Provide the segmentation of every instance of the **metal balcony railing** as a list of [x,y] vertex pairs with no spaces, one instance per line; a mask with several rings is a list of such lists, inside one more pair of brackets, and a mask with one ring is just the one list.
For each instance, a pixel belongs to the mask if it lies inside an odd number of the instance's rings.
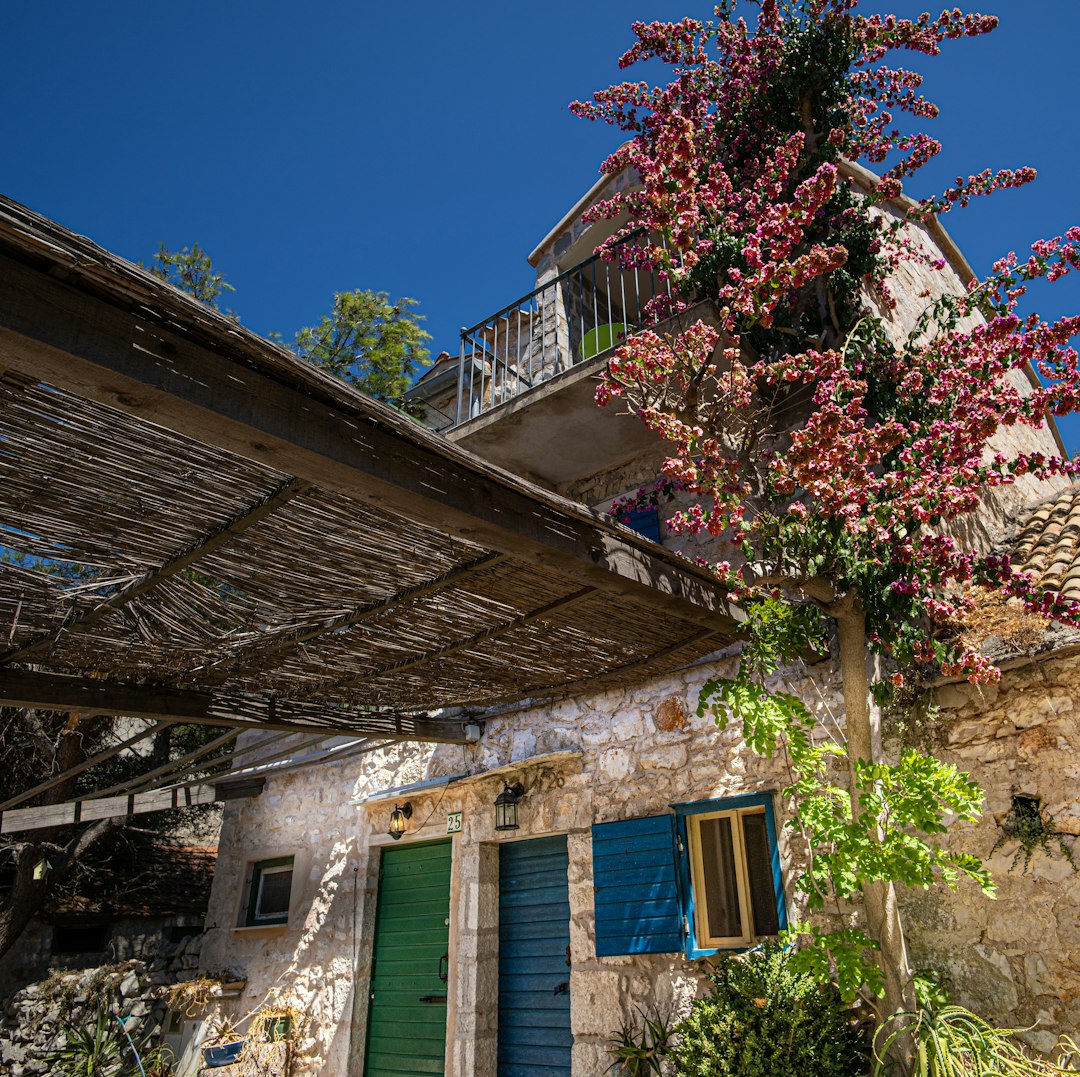
[[[641,325],[645,305],[658,294],[670,294],[670,285],[651,270],[621,267],[623,260],[608,262],[596,255],[555,277],[476,325],[462,330],[455,425],[462,424],[524,394],[553,377],[612,348]],[[639,237],[629,236],[623,243],[636,242]]]

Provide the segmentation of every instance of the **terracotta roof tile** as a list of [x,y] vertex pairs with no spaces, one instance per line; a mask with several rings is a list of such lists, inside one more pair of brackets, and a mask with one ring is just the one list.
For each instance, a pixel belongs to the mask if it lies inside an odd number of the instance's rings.
[[205,913],[217,858],[217,846],[177,845],[152,845],[132,851],[129,856],[118,856],[95,868],[92,877],[75,893],[63,895],[45,910],[47,916],[66,917],[98,916],[127,917],[163,916],[182,913]]
[[1038,583],[1054,588],[1070,598],[1080,600],[1080,483],[1069,487],[1045,501],[1029,507],[1020,517],[1015,533],[1006,545],[1015,568],[1035,573]]

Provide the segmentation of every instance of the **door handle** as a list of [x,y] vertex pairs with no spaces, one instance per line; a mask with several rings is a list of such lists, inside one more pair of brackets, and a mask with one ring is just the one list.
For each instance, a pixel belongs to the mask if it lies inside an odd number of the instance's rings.
[[448,982],[448,953],[444,953],[439,960],[439,966],[438,977],[444,984]]
[[568,993],[569,987],[569,981],[563,981],[555,986],[553,990],[553,994],[556,995]]

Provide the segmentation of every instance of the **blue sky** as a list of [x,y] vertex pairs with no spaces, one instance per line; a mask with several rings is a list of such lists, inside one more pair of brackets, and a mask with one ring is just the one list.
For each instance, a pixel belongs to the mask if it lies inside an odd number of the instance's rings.
[[[545,5],[420,0],[398,7],[344,0],[223,0],[164,5],[118,0],[94,5],[67,3],[6,5],[0,191],[128,258],[148,260],[162,240],[172,248],[199,242],[238,289],[230,304],[256,332],[292,331],[319,318],[335,290],[365,287],[418,298],[436,350],[456,350],[458,327],[474,323],[532,287],[527,254],[595,178],[600,160],[620,139],[615,131],[572,118],[565,105],[619,78],[615,58],[629,44],[631,20],[703,15],[709,6],[666,0],[551,0]],[[981,10],[1001,15],[1003,25],[987,38],[953,43],[938,60],[925,63],[927,95],[943,107],[933,132],[946,144],[939,162],[919,175],[910,192],[919,196],[986,166],[1035,165],[1038,182],[949,215],[944,222],[978,272],[1002,253],[1080,221],[1075,77],[1071,49],[1080,36],[1080,4],[1073,0],[987,0]],[[1080,283],[1069,280],[1047,290],[1037,309],[1050,317],[1080,310]],[[922,6],[869,0],[863,8],[914,16]],[[1062,424],[1071,448],[1080,448],[1080,421]]]

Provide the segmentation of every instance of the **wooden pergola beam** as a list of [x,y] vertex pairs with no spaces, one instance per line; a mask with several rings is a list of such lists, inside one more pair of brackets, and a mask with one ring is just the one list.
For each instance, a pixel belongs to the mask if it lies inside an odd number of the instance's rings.
[[595,593],[595,588],[587,587],[545,604],[541,607],[503,622],[466,638],[402,661],[381,667],[337,683],[337,687],[351,688],[377,680],[381,677],[402,672],[465,650],[470,649],[499,638],[515,630],[547,617],[560,610],[579,603]]
[[388,740],[463,744],[468,742],[458,723],[433,721],[404,714],[391,714],[355,707],[303,704],[257,696],[125,683],[100,679],[0,668],[0,705],[50,710],[73,710],[162,721],[166,720],[233,728],[251,728],[303,733],[335,733],[372,736]]
[[[408,519],[417,519],[486,548],[553,570],[579,583],[714,629],[734,630],[737,619],[721,587],[645,541],[588,517],[584,509],[528,486],[324,375],[119,260],[47,222],[30,224],[0,203],[0,253],[0,293],[0,367],[96,401],[288,475]],[[58,231],[51,250],[39,232]],[[49,272],[61,264],[65,281]],[[63,258],[55,256],[60,243],[68,245]]]
[[130,815],[167,810],[178,807],[195,806],[214,802],[217,797],[213,785],[200,785],[190,789],[155,790],[88,801],[70,801],[48,806],[15,809],[0,813],[0,834],[84,823],[107,818],[120,818]]
[[91,626],[111,611],[122,607],[193,564],[269,516],[310,487],[290,476],[267,495],[208,532],[152,570],[144,573],[104,600],[84,612],[71,615],[58,627],[0,655],[0,664],[24,661],[31,655],[52,645],[71,629]]
[[200,746],[191,752],[176,760],[170,760],[148,771],[104,789],[94,791],[81,799],[85,801],[104,798],[113,794],[143,791],[157,778],[171,773],[178,767],[195,761],[235,741],[241,731],[237,729],[230,730]]
[[563,699],[604,690],[624,683],[627,674],[645,670],[652,664],[662,661],[672,655],[715,637],[717,649],[722,645],[724,637],[720,634],[703,629],[670,645],[603,673],[551,688],[540,685],[524,686],[512,696],[493,696],[478,702],[488,706],[523,699],[528,700],[531,707],[545,701]]
[[340,761],[384,747],[387,742],[371,742],[364,740],[331,747],[284,765],[268,767],[261,773],[250,767],[240,771],[211,776],[161,788],[138,791],[127,791],[120,795],[68,801],[59,804],[28,808],[18,808],[0,813],[0,835],[24,831],[85,823],[106,818],[119,818],[177,808],[259,796],[267,774],[291,773],[316,763],[329,760]]
[[72,778],[96,765],[113,757],[169,727],[170,722],[164,721],[149,726],[136,734],[89,757],[82,762],[66,770],[52,776],[45,781],[0,804],[0,813],[10,810]]
[[[205,773],[209,768],[213,768],[213,772],[226,774],[237,766],[237,760],[254,752],[262,752],[266,747],[287,739],[291,741],[296,734],[279,731],[270,736],[261,737],[241,748],[234,748],[225,754],[203,763],[196,762],[177,767],[159,779],[155,778],[149,787],[155,789],[172,786],[184,778],[197,771]],[[320,732],[312,735],[298,744],[294,741],[281,753],[285,755],[321,742],[329,736],[337,736]],[[138,779],[138,790],[147,789],[147,784]],[[257,758],[261,761],[264,757],[260,754]]]

